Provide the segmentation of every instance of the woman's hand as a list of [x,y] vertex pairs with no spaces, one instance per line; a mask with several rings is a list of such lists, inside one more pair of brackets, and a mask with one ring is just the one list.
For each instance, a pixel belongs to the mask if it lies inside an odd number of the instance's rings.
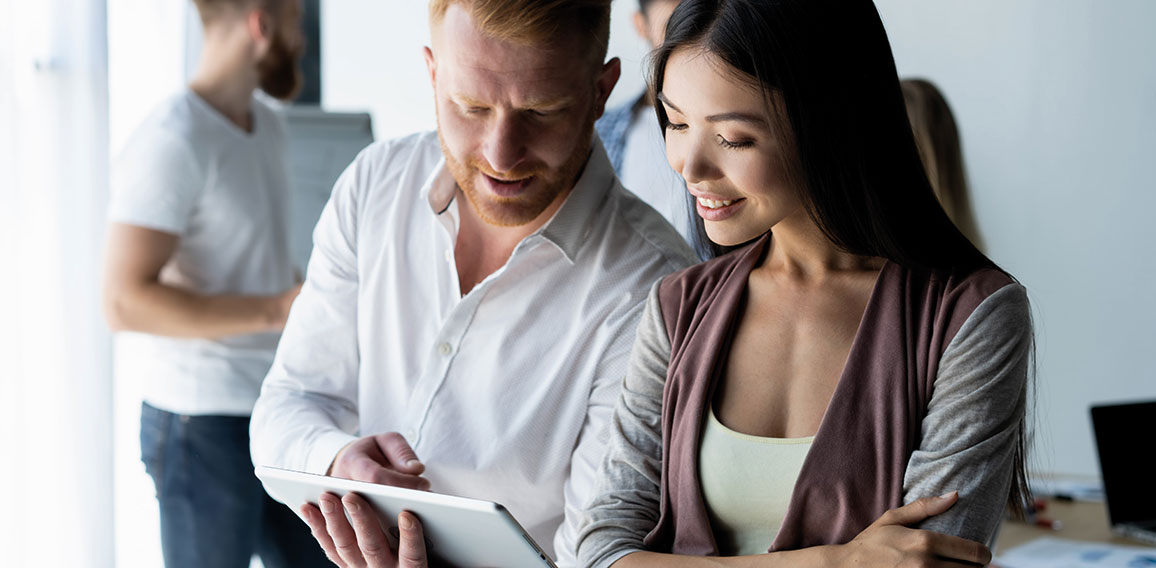
[[397,520],[399,531],[399,544],[396,552],[389,542],[378,518],[367,501],[352,492],[339,499],[328,492],[319,497],[320,507],[310,504],[303,505],[301,511],[314,536],[332,562],[342,568],[426,568],[428,564],[422,527],[416,516],[406,510],[400,513]]
[[948,510],[958,499],[958,492],[953,492],[939,497],[923,498],[901,507],[887,511],[849,543],[836,547],[833,553],[834,566],[891,566],[939,568],[987,565],[991,560],[991,553],[983,544],[964,539],[909,527]]

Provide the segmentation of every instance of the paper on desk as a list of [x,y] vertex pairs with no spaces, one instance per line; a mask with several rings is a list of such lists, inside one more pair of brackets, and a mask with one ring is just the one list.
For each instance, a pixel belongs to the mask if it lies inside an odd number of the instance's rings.
[[1156,548],[1078,541],[1045,537],[1011,549],[993,561],[993,565],[1002,568],[1156,568]]

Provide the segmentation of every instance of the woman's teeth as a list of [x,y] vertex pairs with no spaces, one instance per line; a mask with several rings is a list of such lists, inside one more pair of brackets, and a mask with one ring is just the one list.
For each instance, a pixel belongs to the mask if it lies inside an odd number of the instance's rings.
[[715,209],[731,205],[735,200],[729,200],[717,201],[700,197],[696,199],[700,205],[709,209]]

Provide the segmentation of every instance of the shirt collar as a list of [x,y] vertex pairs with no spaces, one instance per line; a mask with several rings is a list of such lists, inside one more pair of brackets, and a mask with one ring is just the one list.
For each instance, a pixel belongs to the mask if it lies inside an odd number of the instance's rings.
[[571,263],[573,263],[611,187],[617,181],[605,149],[599,137],[594,135],[590,155],[578,180],[560,209],[538,232],[546,239],[559,248]]
[[436,215],[440,215],[449,209],[456,192],[456,183],[448,169],[443,155],[438,161],[430,174],[422,185],[421,194],[426,200],[432,212]]
[[[559,249],[569,262],[573,263],[599,209],[616,178],[605,149],[599,137],[593,136],[590,154],[580,176],[561,207],[545,225],[526,239],[539,235]],[[457,186],[445,163],[443,155],[423,185],[421,191],[433,213],[440,217],[447,212],[454,213],[452,205]]]

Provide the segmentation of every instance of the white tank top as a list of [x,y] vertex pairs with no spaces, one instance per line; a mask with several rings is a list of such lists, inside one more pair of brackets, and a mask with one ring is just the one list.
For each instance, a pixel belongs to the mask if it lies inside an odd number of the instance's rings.
[[766,553],[780,528],[803,462],[815,437],[795,438],[777,438],[753,436],[733,431],[718,421],[713,409],[709,407],[699,450],[699,473],[703,496],[720,554],[724,556],[747,555]]

